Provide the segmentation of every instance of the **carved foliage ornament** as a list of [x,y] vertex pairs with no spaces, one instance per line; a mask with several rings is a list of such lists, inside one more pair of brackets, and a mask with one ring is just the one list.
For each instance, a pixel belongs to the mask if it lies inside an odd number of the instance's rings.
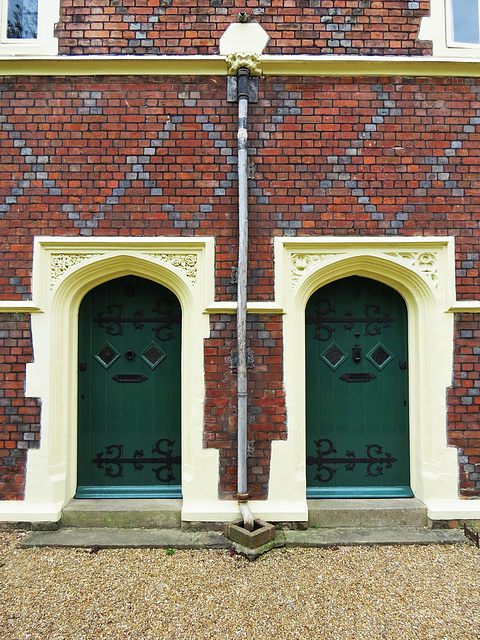
[[436,287],[438,286],[438,264],[436,252],[413,252],[392,252],[387,254],[391,256],[408,262],[413,269],[418,272],[428,281]]
[[50,288],[53,288],[60,277],[64,275],[67,270],[85,260],[103,254],[52,254],[51,261]]
[[315,268],[319,263],[324,261],[329,258],[336,257],[341,254],[329,253],[319,254],[295,253],[291,255],[292,265],[292,289],[295,287],[304,274]]
[[[418,273],[434,287],[438,287],[438,260],[437,253],[433,251],[416,251],[402,252],[387,252],[384,254],[403,261],[408,262],[410,267]],[[292,289],[294,289],[302,277],[308,272],[317,267],[319,263],[324,261],[329,258],[335,258],[340,256],[340,253],[318,253],[313,254],[307,253],[293,253],[291,257],[292,263],[291,273],[292,279]]]
[[188,280],[192,285],[196,285],[197,281],[197,254],[177,254],[155,253],[150,253],[149,256],[155,259],[159,260],[180,271],[186,276]]
[[[197,254],[180,254],[150,253],[149,256],[153,258],[161,261],[182,272],[183,274],[192,285],[196,285],[197,279]],[[63,276],[69,269],[88,259],[102,255],[102,253],[93,253],[69,254],[52,254],[51,259],[50,287],[53,288],[56,284],[59,278]]]
[[249,53],[231,53],[226,56],[227,70],[228,75],[235,75],[240,68],[247,68],[252,76],[261,76],[261,68],[260,59],[257,54]]

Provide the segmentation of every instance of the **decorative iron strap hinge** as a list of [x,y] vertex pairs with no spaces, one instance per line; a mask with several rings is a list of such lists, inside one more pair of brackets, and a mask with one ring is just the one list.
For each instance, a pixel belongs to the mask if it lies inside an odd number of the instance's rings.
[[[159,455],[151,457],[145,457],[143,450],[136,449],[132,457],[123,457],[123,445],[108,445],[105,450],[105,455],[101,452],[97,453],[95,458],[91,461],[100,469],[105,468],[106,475],[112,478],[123,476],[123,465],[131,463],[136,471],[141,471],[146,464],[161,464],[156,468],[152,469],[156,476],[159,482],[169,482],[174,479],[174,475],[172,467],[174,464],[179,465],[181,461],[180,455],[173,455],[173,448],[175,441],[164,438],[157,441],[151,452]],[[165,449],[161,447],[165,444]]]
[[[329,299],[319,299],[315,306],[316,315],[308,315],[306,318],[306,324],[315,324],[316,326],[314,337],[321,341],[329,340],[333,335],[336,329],[336,324],[343,324],[344,329],[350,331],[355,325],[359,323],[364,325],[364,335],[372,336],[380,334],[383,328],[388,328],[394,320],[387,312],[381,312],[379,305],[369,304],[364,304],[364,316],[355,316],[352,311],[346,310],[343,316],[327,316],[336,312]],[[325,305],[322,311],[320,305]]]
[[328,482],[332,480],[337,470],[334,466],[340,464],[345,464],[346,471],[353,471],[358,464],[367,464],[366,475],[371,477],[375,477],[383,474],[383,468],[391,468],[392,464],[398,461],[389,452],[383,453],[383,449],[380,445],[374,444],[366,444],[366,457],[357,457],[353,451],[347,451],[345,456],[341,457],[334,457],[330,455],[338,452],[331,440],[325,438],[314,441],[317,448],[317,456],[307,456],[307,465],[316,465],[317,469],[316,480],[322,482]]
[[135,330],[143,329],[144,323],[154,323],[158,325],[151,328],[158,340],[166,341],[171,340],[174,336],[172,329],[172,323],[181,324],[181,316],[175,313],[170,305],[166,305],[163,309],[161,305],[163,301],[159,300],[151,311],[158,316],[145,316],[142,309],[136,309],[132,316],[123,316],[123,305],[119,304],[108,305],[105,312],[98,312],[93,321],[100,328],[106,327],[106,334],[114,336],[123,335],[123,324],[128,323],[133,323]]

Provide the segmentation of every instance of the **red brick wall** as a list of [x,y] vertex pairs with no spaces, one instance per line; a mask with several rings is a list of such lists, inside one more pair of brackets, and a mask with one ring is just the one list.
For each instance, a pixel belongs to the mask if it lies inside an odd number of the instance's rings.
[[475,79],[352,78],[320,79],[277,79],[266,80],[262,103],[252,108],[252,126],[257,137],[250,142],[255,150],[256,183],[252,193],[259,194],[252,218],[253,236],[265,235],[265,251],[268,235],[415,236],[457,236],[457,294],[460,299],[478,298],[480,215],[478,209],[478,185],[480,118],[479,81]]
[[[5,78],[0,86],[0,245],[4,258],[0,263],[0,300],[29,299],[33,237],[37,235],[105,236],[212,235],[216,238],[216,298],[225,302],[236,298],[230,272],[237,260],[236,105],[225,102],[226,78],[47,78]],[[478,299],[480,215],[478,206],[480,111],[480,80],[456,78],[260,78],[260,101],[251,107],[249,144],[255,171],[250,186],[250,249],[249,300],[273,300],[273,236],[456,236],[457,290],[458,299]],[[224,473],[222,496],[232,493],[232,434],[235,382],[225,361],[234,338],[225,327],[207,348],[223,350],[214,363],[207,362],[206,446],[219,446]],[[270,439],[285,436],[285,422],[271,422],[264,433],[260,427],[273,409],[281,417],[282,386],[272,388],[252,371],[252,392],[261,394],[251,407],[262,408],[251,427],[257,443],[251,473],[256,495],[265,495]],[[207,391],[215,373],[222,376],[224,405],[215,403]],[[262,366],[280,365],[272,351]],[[281,368],[275,371],[275,386],[281,382]],[[448,397],[453,408],[457,390]],[[278,322],[265,316],[258,323]]]
[[[247,462],[249,491],[253,499],[267,499],[268,485],[270,458],[270,445],[273,440],[286,439],[285,401],[283,385],[282,344],[282,316],[258,315],[248,315],[247,338],[250,356],[248,375],[248,439],[251,449]],[[237,453],[237,410],[236,387],[236,328],[235,315],[212,316],[210,338],[205,341],[206,392],[204,441],[206,447],[220,449],[220,497],[231,497],[236,493],[237,471],[236,459]]]
[[473,314],[460,314],[456,316],[455,333],[454,364],[453,386],[448,390],[449,423],[448,443],[458,448],[460,471],[460,484],[461,494],[466,497],[480,497],[480,416],[479,412],[480,404],[480,323]]
[[239,12],[244,10],[267,31],[271,38],[266,54],[348,54],[381,55],[431,55],[430,43],[416,41],[421,17],[429,13],[429,0],[357,0],[353,2],[346,0],[254,0],[237,2],[231,0],[87,0],[62,0],[61,21],[57,29],[61,54],[71,55],[99,54],[128,55],[161,54],[217,54],[219,39],[229,25],[237,19]]
[[[33,236],[48,234],[79,235],[214,235],[217,239],[217,298],[230,301],[234,292],[229,279],[237,255],[236,152],[236,106],[225,101],[226,79],[119,78],[76,78],[72,79],[34,78],[6,79],[0,87],[1,144],[0,187],[0,239],[6,260],[0,265],[0,298],[17,299],[29,297]],[[457,291],[460,299],[478,298],[480,216],[478,209],[480,106],[478,79],[276,78],[260,80],[260,102],[251,108],[250,141],[255,180],[250,181],[251,239],[250,300],[273,299],[272,235],[320,235],[457,236]]]
[[27,314],[0,314],[0,500],[19,500],[23,498],[24,490],[24,479],[27,449],[37,448],[39,444],[39,424],[40,410],[39,403],[35,398],[24,398],[25,364],[32,361],[30,319]]

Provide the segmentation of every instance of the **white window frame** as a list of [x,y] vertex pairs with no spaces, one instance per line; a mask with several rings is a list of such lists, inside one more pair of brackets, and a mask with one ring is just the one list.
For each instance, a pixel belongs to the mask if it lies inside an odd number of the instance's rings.
[[418,39],[422,41],[432,41],[433,47],[433,56],[437,58],[466,59],[478,59],[480,55],[480,44],[464,43],[459,43],[454,41],[452,35],[452,21],[451,0],[430,0],[430,15],[422,18],[418,35]]
[[32,39],[19,39],[7,38],[7,34],[8,0],[0,0],[0,56],[49,56],[58,54],[58,41],[54,34],[55,25],[59,20],[60,0],[38,0],[38,14],[37,37]]

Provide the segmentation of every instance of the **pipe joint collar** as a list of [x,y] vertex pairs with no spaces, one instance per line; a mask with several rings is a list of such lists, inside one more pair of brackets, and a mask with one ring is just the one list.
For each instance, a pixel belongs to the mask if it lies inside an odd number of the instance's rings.
[[237,77],[237,99],[239,100],[244,99],[249,100],[249,71],[247,67],[242,67],[238,70]]

